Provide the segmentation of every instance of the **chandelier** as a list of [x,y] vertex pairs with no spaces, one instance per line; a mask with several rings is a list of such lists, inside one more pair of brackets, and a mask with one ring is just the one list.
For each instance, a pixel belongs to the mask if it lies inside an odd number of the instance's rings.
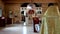
[[35,4],[33,4],[33,1],[35,0],[31,0],[31,2],[27,5],[27,9],[31,10],[35,9]]

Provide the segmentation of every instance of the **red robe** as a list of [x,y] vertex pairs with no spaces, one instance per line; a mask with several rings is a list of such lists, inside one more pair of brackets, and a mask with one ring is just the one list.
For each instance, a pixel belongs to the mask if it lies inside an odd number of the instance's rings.
[[39,18],[37,17],[33,17],[33,24],[34,32],[37,32],[35,28],[35,24],[39,24]]
[[33,17],[33,20],[34,24],[39,24],[39,18],[37,17]]

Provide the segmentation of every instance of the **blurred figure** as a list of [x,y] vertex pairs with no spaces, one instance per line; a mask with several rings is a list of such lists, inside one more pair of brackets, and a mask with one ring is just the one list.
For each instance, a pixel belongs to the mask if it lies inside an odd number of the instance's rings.
[[33,24],[34,32],[39,32],[39,19],[37,15],[38,14],[34,14],[33,19]]

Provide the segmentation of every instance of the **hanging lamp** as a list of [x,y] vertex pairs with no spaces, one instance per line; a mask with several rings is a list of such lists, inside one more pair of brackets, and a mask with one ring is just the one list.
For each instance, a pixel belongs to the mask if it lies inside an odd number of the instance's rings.
[[27,9],[31,10],[35,9],[35,4],[33,4],[33,1],[35,0],[31,0],[31,2],[27,5]]

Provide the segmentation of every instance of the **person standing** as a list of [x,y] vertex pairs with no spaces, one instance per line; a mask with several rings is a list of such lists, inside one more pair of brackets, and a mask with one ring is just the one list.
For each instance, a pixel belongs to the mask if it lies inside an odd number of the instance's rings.
[[33,24],[34,32],[39,32],[39,19],[36,14],[35,14],[33,18]]

